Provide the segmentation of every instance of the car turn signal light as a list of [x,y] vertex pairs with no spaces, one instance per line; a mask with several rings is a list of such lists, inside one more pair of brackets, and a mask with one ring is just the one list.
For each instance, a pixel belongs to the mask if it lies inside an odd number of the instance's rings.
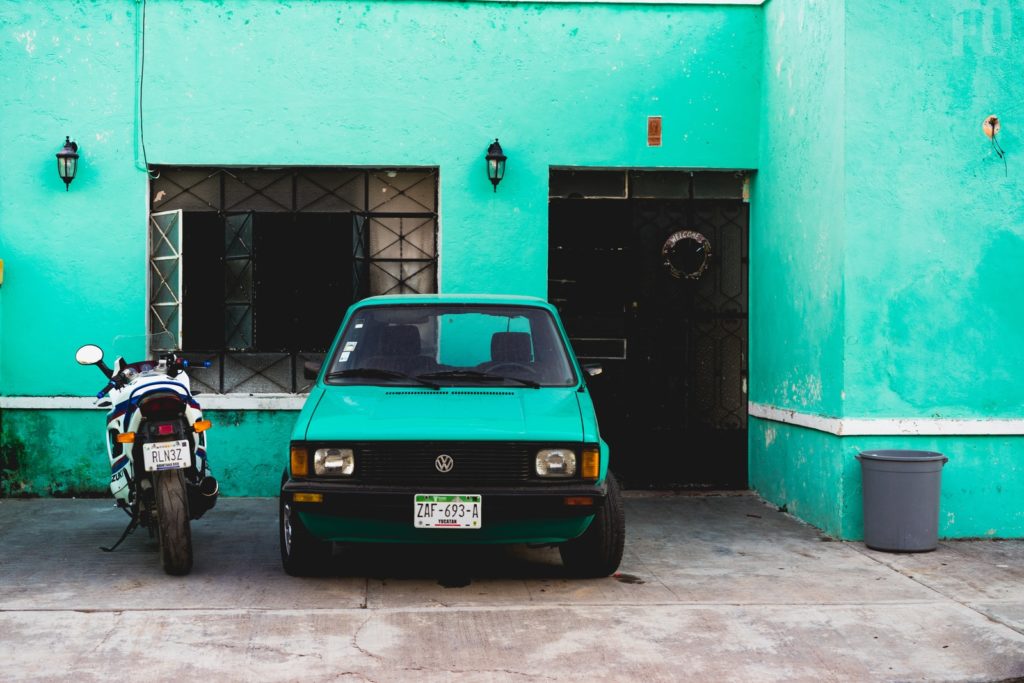
[[127,432],[116,435],[115,440],[119,443],[134,443],[135,439],[135,432]]
[[203,419],[194,423],[193,428],[196,433],[199,433],[207,430],[212,427],[212,421]]
[[323,495],[318,493],[295,493],[293,496],[293,502],[298,503],[321,503],[323,500]]
[[596,448],[586,448],[582,454],[582,458],[581,477],[586,480],[592,480],[596,481],[599,477],[600,473],[600,451]]
[[295,477],[306,477],[309,473],[308,452],[306,448],[292,446],[290,453],[291,474]]

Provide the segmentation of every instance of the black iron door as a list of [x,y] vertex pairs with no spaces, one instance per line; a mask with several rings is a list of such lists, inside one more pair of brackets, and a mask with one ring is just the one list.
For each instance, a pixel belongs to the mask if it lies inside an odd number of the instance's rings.
[[[739,199],[552,199],[550,205],[550,299],[558,306],[581,362],[601,362],[605,374],[589,381],[598,412],[603,437],[612,446],[613,468],[630,487],[747,487],[746,411],[747,343],[747,263],[748,205]],[[683,229],[701,233],[712,246],[708,267],[699,278],[674,277],[661,252],[666,240]]]

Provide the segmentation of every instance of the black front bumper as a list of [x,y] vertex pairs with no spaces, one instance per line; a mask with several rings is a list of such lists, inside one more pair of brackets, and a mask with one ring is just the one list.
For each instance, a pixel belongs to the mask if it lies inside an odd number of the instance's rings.
[[[594,515],[601,505],[607,493],[606,485],[579,482],[502,487],[477,487],[462,484],[443,488],[435,486],[411,487],[407,486],[397,487],[306,479],[288,479],[282,486],[281,497],[298,510],[345,518],[398,522],[410,522],[415,494],[477,494],[483,497],[486,518],[491,522],[506,522],[580,518]],[[295,493],[319,494],[323,497],[321,502],[294,502]],[[583,504],[588,497],[591,504]]]

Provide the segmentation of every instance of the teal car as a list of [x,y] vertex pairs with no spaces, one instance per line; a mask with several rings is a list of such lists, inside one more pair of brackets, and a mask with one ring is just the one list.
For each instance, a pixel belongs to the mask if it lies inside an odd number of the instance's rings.
[[568,572],[580,576],[605,576],[617,570],[624,549],[624,513],[618,484],[609,470],[609,448],[600,438],[593,404],[584,377],[601,369],[578,364],[554,307],[539,298],[507,296],[417,295],[367,298],[350,307],[322,367],[309,369],[317,378],[291,435],[289,464],[280,489],[280,550],[285,571],[293,576],[319,573],[330,559],[333,543],[541,544],[557,546]]

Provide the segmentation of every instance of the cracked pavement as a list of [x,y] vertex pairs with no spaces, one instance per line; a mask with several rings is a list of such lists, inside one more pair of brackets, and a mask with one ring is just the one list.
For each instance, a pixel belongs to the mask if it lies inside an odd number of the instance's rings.
[[107,500],[0,500],[0,670],[5,681],[50,680],[101,681],[116,677],[233,681],[493,681],[560,680],[858,681],[873,680],[998,681],[1024,676],[1024,541],[944,541],[935,553],[889,554],[868,550],[860,543],[836,543],[747,493],[706,494],[630,493],[626,498],[627,546],[619,576],[580,581],[564,576],[556,549],[519,547],[355,546],[339,548],[327,577],[296,579],[283,574],[278,557],[276,500],[227,498],[192,527],[196,566],[188,578],[168,577],[160,571],[155,542],[139,530],[112,554],[97,549],[117,538],[128,519]]

